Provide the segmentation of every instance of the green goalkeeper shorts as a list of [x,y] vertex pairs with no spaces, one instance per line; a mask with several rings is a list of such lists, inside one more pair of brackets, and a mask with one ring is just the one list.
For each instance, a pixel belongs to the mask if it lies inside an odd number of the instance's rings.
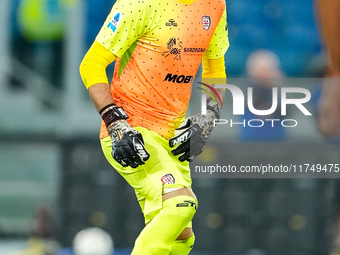
[[157,133],[142,127],[135,127],[142,135],[144,140],[146,149],[150,155],[150,158],[142,165],[136,168],[127,167],[123,167],[113,159],[111,154],[112,150],[111,138],[109,136],[101,139],[101,144],[104,155],[108,161],[119,173],[135,190],[136,195],[139,202],[145,218],[146,224],[157,214],[162,207],[162,195],[168,191],[166,189],[187,187],[191,187],[191,180],[189,164],[187,161],[183,162],[178,161],[178,156],[172,155],[168,141]]

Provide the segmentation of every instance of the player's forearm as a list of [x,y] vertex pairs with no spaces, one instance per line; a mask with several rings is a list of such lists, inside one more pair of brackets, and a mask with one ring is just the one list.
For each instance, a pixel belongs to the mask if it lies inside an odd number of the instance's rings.
[[329,60],[329,65],[332,77],[340,77],[340,46],[339,48],[340,42],[340,35],[339,31],[340,21],[340,1],[336,0],[337,1],[331,0],[318,0],[319,8],[319,16],[320,14],[322,32],[324,37],[326,47],[328,52]]
[[88,90],[89,94],[94,105],[98,112],[108,105],[114,103],[114,101],[111,95],[110,90],[109,84],[103,83],[99,83],[91,86]]

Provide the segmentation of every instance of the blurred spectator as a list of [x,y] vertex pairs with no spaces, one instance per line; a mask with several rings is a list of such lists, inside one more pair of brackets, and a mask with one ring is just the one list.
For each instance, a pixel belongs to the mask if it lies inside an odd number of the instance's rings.
[[[273,87],[276,87],[280,85],[280,80],[283,76],[280,67],[280,62],[277,56],[273,52],[266,50],[259,50],[254,52],[248,57],[247,64],[247,75],[249,79],[249,85],[253,90],[253,105],[256,110],[267,110],[271,108],[273,95]],[[281,108],[279,102],[277,108],[271,115],[261,116],[256,115],[249,111],[248,107],[246,107],[244,118],[246,122],[245,127],[242,127],[241,136],[241,140],[248,141],[276,141],[283,140],[285,137],[284,127],[277,121],[274,125],[269,121],[265,121],[265,119],[281,119]],[[250,127],[247,122],[253,119],[263,120],[264,125],[261,127]]]
[[[14,30],[12,44],[13,56],[25,65],[37,73],[57,88],[62,88],[62,82],[61,78],[62,72],[62,40],[64,36],[66,25],[66,11],[67,5],[76,0],[15,0],[13,4],[13,13],[15,21],[14,26],[19,30]],[[20,83],[18,79],[14,76],[12,79],[12,85],[26,85]],[[14,66],[15,71],[18,67]]]
[[32,231],[32,235],[36,237],[42,238],[44,239],[51,238],[52,234],[52,217],[49,208],[45,206],[40,206],[37,210],[35,215],[35,219],[33,223]]
[[[63,89],[62,81],[63,43],[67,22],[67,14],[68,8],[77,1],[82,1],[84,4],[85,12],[83,29],[85,34],[85,38],[84,45],[79,45],[80,49],[88,49],[94,40],[111,9],[116,0],[13,0],[12,5],[12,53],[15,58],[44,78],[57,88]],[[13,88],[21,88],[25,85],[14,74],[11,84]],[[15,66],[13,70],[18,70]]]
[[66,25],[65,21],[66,13],[66,0],[21,0],[19,4],[18,17],[19,23],[23,36],[27,39],[31,41],[41,42],[52,41],[56,41],[61,40],[64,34],[65,29]]
[[53,239],[52,230],[52,216],[49,208],[45,206],[39,206],[35,214],[35,218],[33,222],[31,238],[27,241],[27,248],[21,251],[14,253],[10,255],[51,255],[55,254],[60,248],[58,243]]
[[283,77],[280,67],[280,60],[276,54],[268,50],[259,50],[254,52],[248,57],[247,62],[247,74],[252,82],[260,87],[265,87],[270,88],[274,86],[273,81],[269,79],[275,79]]

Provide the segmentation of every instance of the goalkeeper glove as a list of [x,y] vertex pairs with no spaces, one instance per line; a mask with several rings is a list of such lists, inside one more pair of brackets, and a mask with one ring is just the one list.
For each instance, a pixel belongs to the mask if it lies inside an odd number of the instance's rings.
[[205,115],[200,114],[187,118],[175,131],[176,136],[170,139],[169,142],[170,147],[174,147],[175,145],[179,144],[179,146],[172,150],[174,156],[180,155],[178,159],[182,162],[186,160],[192,162],[197,156],[203,152],[206,142],[208,138],[214,127],[214,119],[219,119],[221,106],[217,101],[215,105],[215,103],[211,97],[207,101],[207,114]]
[[106,125],[109,134],[112,140],[112,157],[120,164],[124,167],[131,166],[129,167],[135,168],[146,163],[143,162],[148,160],[150,156],[144,146],[144,141],[141,133],[134,129],[130,127],[126,120],[128,117],[126,113],[122,107],[118,107],[114,104],[110,104],[103,108],[100,112],[100,114]]

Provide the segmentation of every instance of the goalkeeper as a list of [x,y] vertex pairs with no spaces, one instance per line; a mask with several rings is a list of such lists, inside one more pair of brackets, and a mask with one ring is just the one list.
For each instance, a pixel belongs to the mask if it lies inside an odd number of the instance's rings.
[[[210,98],[207,101],[207,114],[185,118],[190,98],[192,83],[202,60],[203,62],[203,82],[209,83],[210,78],[219,83],[226,83],[224,55],[229,45],[226,18],[225,0],[163,0],[117,0],[97,37],[81,63],[80,70],[83,81],[96,108],[103,119],[100,135],[102,149],[108,161],[134,189],[144,215],[146,225],[136,240],[132,255],[188,254],[193,246],[194,238],[191,221],[197,209],[197,200],[191,188],[189,162],[202,152],[207,139],[212,130],[213,119],[219,119],[221,104]],[[113,78],[110,87],[106,73],[106,67],[116,60]],[[219,97],[223,99],[224,91],[219,90]]]

